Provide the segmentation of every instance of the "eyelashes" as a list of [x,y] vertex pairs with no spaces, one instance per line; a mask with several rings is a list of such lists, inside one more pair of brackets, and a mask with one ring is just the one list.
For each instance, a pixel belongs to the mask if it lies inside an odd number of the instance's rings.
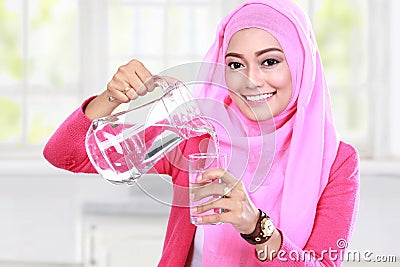
[[230,69],[235,70],[242,68],[244,68],[244,65],[238,62],[230,62],[232,63],[228,63],[227,65]]
[[[267,67],[271,67],[275,65],[280,63],[281,61],[274,58],[269,58],[265,60],[261,63],[262,66]],[[232,62],[227,63],[227,66],[232,70],[239,70],[245,68],[245,65],[239,62],[234,61]]]
[[272,66],[277,64],[281,62],[276,59],[272,58],[271,58],[266,60],[263,62],[263,65],[268,66]]

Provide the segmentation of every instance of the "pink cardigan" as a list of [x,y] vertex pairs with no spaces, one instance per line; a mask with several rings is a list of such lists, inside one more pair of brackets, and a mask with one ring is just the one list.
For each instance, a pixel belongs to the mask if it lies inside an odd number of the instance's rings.
[[[341,142],[336,159],[331,169],[328,183],[318,203],[315,221],[312,233],[304,248],[297,247],[281,230],[283,242],[278,255],[273,261],[260,262],[256,257],[255,253],[249,256],[246,266],[340,266],[343,259],[345,247],[351,236],[358,208],[359,194],[359,168],[358,155],[355,149],[348,144]],[[82,108],[93,98],[90,98],[79,108],[68,117],[52,136],[44,148],[44,156],[55,167],[75,172],[96,173],[87,156],[84,143],[87,130],[92,122],[84,114]],[[189,254],[196,228],[189,222],[189,212],[188,208],[172,206],[170,214],[161,258],[159,266],[168,266],[175,267],[184,266]],[[187,181],[187,173],[171,166],[167,160],[160,160],[154,168],[156,172],[170,175],[176,185],[188,186]],[[194,153],[198,147],[198,140],[194,139],[180,144],[180,150],[185,154]],[[180,194],[174,191],[174,200],[179,201]],[[305,251],[311,251],[312,257],[306,257]]]

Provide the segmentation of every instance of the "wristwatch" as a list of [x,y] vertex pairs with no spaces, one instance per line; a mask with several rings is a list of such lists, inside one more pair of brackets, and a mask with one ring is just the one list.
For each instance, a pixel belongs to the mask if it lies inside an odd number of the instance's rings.
[[268,241],[274,233],[275,227],[272,221],[272,220],[266,213],[259,209],[260,214],[256,226],[254,230],[251,234],[240,234],[242,238],[246,240],[249,243],[253,245],[262,244]]

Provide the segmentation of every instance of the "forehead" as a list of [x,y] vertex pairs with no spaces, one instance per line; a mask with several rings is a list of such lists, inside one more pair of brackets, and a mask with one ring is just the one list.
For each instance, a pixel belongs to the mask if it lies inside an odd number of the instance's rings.
[[267,31],[262,29],[256,28],[247,28],[238,31],[232,35],[232,37],[229,42],[227,51],[236,50],[242,50],[261,49],[270,47],[274,47],[281,48],[281,46],[276,38],[271,34]]

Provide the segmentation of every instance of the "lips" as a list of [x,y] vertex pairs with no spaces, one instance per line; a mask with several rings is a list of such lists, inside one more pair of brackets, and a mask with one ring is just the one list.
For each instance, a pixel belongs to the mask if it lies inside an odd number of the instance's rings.
[[257,102],[265,100],[269,101],[268,100],[277,93],[275,92],[277,91],[270,93],[259,94],[257,95],[242,95],[244,99],[245,99],[250,102]]

